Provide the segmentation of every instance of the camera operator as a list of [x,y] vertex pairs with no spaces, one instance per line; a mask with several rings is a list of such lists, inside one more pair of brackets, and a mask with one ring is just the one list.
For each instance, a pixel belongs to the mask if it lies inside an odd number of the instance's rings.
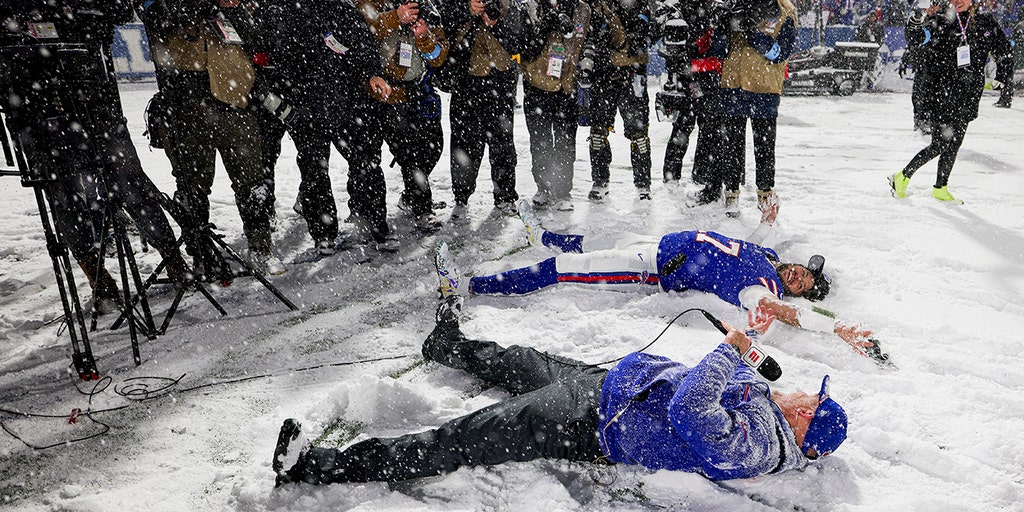
[[953,0],[932,5],[923,12],[915,13],[913,25],[908,24],[907,35],[908,43],[920,44],[921,58],[925,60],[928,71],[924,92],[931,105],[932,127],[930,144],[915,155],[903,170],[889,177],[894,197],[905,198],[909,180],[920,167],[935,158],[939,158],[937,174],[932,190],[932,197],[945,202],[962,203],[947,190],[948,180],[970,122],[977,118],[979,104],[985,84],[984,66],[990,54],[998,64],[997,77],[1006,77],[1006,67],[1012,72],[1011,44],[994,16],[990,13],[979,12],[971,0]]
[[650,112],[646,70],[649,57],[648,52],[652,38],[651,27],[652,10],[646,0],[597,0],[591,4],[593,12],[592,31],[580,62],[580,87],[590,87],[590,155],[593,184],[589,200],[600,201],[608,194],[609,168],[612,156],[607,134],[614,125],[616,111],[622,116],[625,136],[630,142],[633,183],[641,200],[650,200],[651,172],[650,139],[648,133]]
[[710,52],[713,35],[708,8],[711,2],[676,4],[675,16],[665,20],[664,37],[665,43],[661,52],[665,58],[669,76],[659,97],[677,104],[668,106],[668,110],[674,114],[672,132],[667,143],[663,171],[665,182],[679,182],[682,172],[682,165],[693,129],[699,127],[691,174],[692,181],[703,188],[688,195],[687,204],[691,206],[709,204],[721,198],[722,182],[719,160],[715,155],[719,150],[719,128],[718,100],[721,81],[721,60]]
[[435,232],[443,226],[433,212],[433,202],[429,178],[443,152],[443,133],[440,116],[441,112],[440,98],[426,78],[447,61],[448,42],[441,24],[440,13],[432,0],[421,3],[414,0],[403,0],[397,4],[391,0],[357,0],[357,7],[367,21],[378,44],[384,77],[392,87],[392,91],[380,108],[383,139],[401,170],[405,188],[398,204],[413,215],[415,228],[427,232]]
[[184,283],[190,270],[176,247],[175,235],[157,199],[161,194],[143,170],[128,131],[109,54],[115,26],[133,19],[132,4],[115,0],[73,1],[48,1],[0,0],[0,48],[0,95],[11,138],[22,145],[32,178],[45,182],[54,225],[87,276],[94,291],[94,307],[100,313],[111,312],[120,300],[116,283],[105,268],[99,267],[98,249],[106,234],[105,216],[119,215],[110,206],[124,207],[139,229],[140,235],[164,257],[169,278]]
[[[177,184],[176,198],[188,208],[200,225],[209,223],[209,198],[214,180],[216,155],[219,152],[231,182],[244,233],[248,241],[250,262],[255,271],[276,276],[287,270],[272,252],[270,221],[273,215],[273,194],[261,158],[258,119],[249,108],[249,93],[254,81],[253,64],[240,33],[252,32],[251,20],[238,0],[156,0],[140,3],[140,14],[146,28],[159,87],[159,110],[168,118],[165,140],[158,142],[167,152]],[[189,244],[188,251],[200,261],[200,254]],[[211,268],[202,268],[199,272],[219,272]]]
[[[273,109],[282,117],[295,144],[301,181],[298,195],[302,213],[318,253],[323,256],[333,254],[336,249],[372,243],[376,250],[394,252],[400,248],[400,243],[387,224],[386,185],[381,163],[382,136],[374,103],[367,92],[367,87],[383,99],[391,93],[391,88],[383,78],[377,49],[367,24],[353,4],[343,0],[322,0],[298,3],[290,0],[270,0],[261,3],[257,17],[268,47],[265,65],[274,67],[280,79],[261,101],[268,108],[273,106],[266,98],[276,99],[280,104]],[[349,208],[355,228],[339,235],[337,207],[332,190],[328,164],[332,144],[348,163]]]
[[488,150],[495,209],[506,215],[517,215],[515,204],[518,199],[515,170],[517,162],[513,133],[518,70],[512,56],[520,54],[524,37],[523,14],[518,0],[452,0],[442,4],[444,24],[451,43],[447,64],[439,70],[446,80],[451,97],[450,116],[451,134],[450,143],[452,187],[455,201],[451,218],[464,218],[467,214],[468,200],[475,191],[485,146]]
[[574,209],[571,197],[575,156],[575,137],[578,124],[577,111],[577,67],[582,49],[590,28],[591,8],[581,0],[540,0],[529,5],[526,42],[521,65],[524,75],[524,109],[529,133],[533,175],[538,190],[532,201],[535,207],[541,209],[551,207],[560,211],[570,211]]
[[787,61],[794,48],[797,32],[797,12],[790,0],[736,0],[736,3],[718,2],[711,15],[721,21],[715,22],[717,44],[729,46],[722,64],[722,82],[719,105],[722,138],[720,152],[725,193],[725,209],[728,216],[739,216],[739,185],[745,170],[745,152],[746,124],[749,117],[753,134],[758,206],[760,210],[774,201],[775,153],[778,111]]

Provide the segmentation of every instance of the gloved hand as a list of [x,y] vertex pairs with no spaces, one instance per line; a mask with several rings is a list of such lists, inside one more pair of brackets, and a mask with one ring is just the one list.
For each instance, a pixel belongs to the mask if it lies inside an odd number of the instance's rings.
[[908,66],[908,62],[909,56],[908,58],[909,51],[906,51],[901,58],[898,68],[898,75],[900,78],[904,78],[907,71]]

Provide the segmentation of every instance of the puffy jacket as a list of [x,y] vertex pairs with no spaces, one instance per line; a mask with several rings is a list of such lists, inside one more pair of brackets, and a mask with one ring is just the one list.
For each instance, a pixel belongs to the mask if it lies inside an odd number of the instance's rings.
[[640,465],[653,470],[665,469],[699,473],[713,480],[747,478],[804,467],[809,461],[799,450],[793,433],[780,410],[770,399],[770,386],[755,377],[754,371],[741,362],[738,352],[730,345],[722,343],[693,368],[660,356],[641,353],[630,354],[607,374],[601,395],[599,438],[603,451],[612,462]]
[[907,25],[906,34],[908,45],[920,44],[921,59],[925,61],[928,68],[926,89],[934,122],[946,124],[953,123],[967,123],[977,118],[979,104],[985,82],[984,67],[990,54],[998,60],[1011,54],[1010,42],[997,21],[990,13],[977,13],[973,8],[959,15],[967,30],[967,43],[970,48],[970,65],[959,68],[957,61],[957,48],[963,44],[961,29],[955,12],[941,11],[924,19],[923,25]]
[[364,87],[371,77],[383,75],[379,53],[368,24],[353,4],[343,0],[307,0],[300,3],[292,0],[271,0],[260,5],[263,28],[273,35],[270,47],[270,62],[290,85],[290,90],[281,92],[292,103],[305,106],[326,102],[366,101],[368,97]]

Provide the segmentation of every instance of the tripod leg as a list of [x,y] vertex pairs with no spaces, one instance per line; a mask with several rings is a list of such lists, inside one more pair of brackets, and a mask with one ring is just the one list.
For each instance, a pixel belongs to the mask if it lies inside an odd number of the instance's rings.
[[247,269],[248,273],[257,279],[262,284],[280,301],[288,307],[291,311],[295,311],[299,309],[268,280],[261,274],[255,271],[249,263],[245,261],[229,246],[218,237],[215,236],[211,237],[221,248],[243,267]]
[[34,187],[38,207],[46,241],[47,249],[51,259],[68,329],[72,344],[72,361],[77,373],[82,380],[98,380],[99,375],[88,337],[84,313],[76,288],[67,246],[57,234],[47,213],[46,202],[42,190],[38,187]]

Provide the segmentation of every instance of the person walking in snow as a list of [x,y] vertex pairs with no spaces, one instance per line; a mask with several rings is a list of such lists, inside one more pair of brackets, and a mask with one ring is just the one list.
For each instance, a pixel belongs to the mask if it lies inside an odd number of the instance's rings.
[[[880,363],[886,363],[888,356],[882,352],[876,340],[868,339],[872,332],[838,319],[830,312],[817,308],[806,308],[782,300],[785,296],[802,297],[815,302],[823,299],[830,291],[830,278],[823,272],[824,256],[812,256],[807,265],[781,262],[776,251],[752,242],[729,237],[712,231],[696,230],[670,233],[660,237],[631,236],[604,239],[595,244],[582,235],[562,234],[544,230],[537,221],[527,201],[520,201],[519,206],[531,245],[543,244],[562,253],[532,265],[495,274],[462,279],[453,263],[447,244],[440,240],[435,253],[442,294],[458,293],[482,295],[523,295],[559,284],[568,283],[631,291],[677,291],[694,290],[713,294],[725,301],[748,310],[764,308],[786,324],[820,332],[834,333],[863,355],[871,357]],[[775,218],[778,208],[777,199],[767,204],[761,226],[750,238],[760,240]]]
[[[829,375],[825,376],[818,394],[773,392],[740,358],[751,342],[747,335],[730,327],[724,341],[692,368],[661,356],[637,352],[627,355],[610,370],[520,346],[503,347],[493,342],[468,339],[458,327],[463,298],[452,294],[441,303],[436,314],[437,326],[422,344],[423,358],[465,371],[489,384],[506,389],[512,397],[426,431],[392,438],[369,438],[343,450],[312,446],[305,442],[298,421],[286,419],[279,434],[272,463],[278,485],[295,482],[315,484],[379,481],[394,482],[438,475],[465,467],[545,459],[637,465],[652,470],[664,469],[697,473],[713,480],[748,478],[803,468],[811,461],[832,453],[846,438],[847,414],[829,395]],[[759,319],[753,328],[763,332],[774,318]]]
[[[893,196],[900,199],[905,198],[909,181],[919,168],[935,158],[939,158],[937,175],[931,195],[940,201],[960,203],[948,190],[948,180],[970,122],[977,118],[979,103],[985,83],[984,69],[987,58],[991,54],[1001,68],[1010,67],[1012,72],[1011,45],[995,17],[990,13],[978,12],[971,0],[951,0],[946,10],[937,5],[915,13],[915,19],[908,23],[906,34],[909,44],[919,44],[920,58],[925,60],[928,72],[925,90],[931,103],[932,127],[930,144],[915,155],[904,169],[888,177]],[[1002,77],[1008,74],[1002,68],[996,75]]]

